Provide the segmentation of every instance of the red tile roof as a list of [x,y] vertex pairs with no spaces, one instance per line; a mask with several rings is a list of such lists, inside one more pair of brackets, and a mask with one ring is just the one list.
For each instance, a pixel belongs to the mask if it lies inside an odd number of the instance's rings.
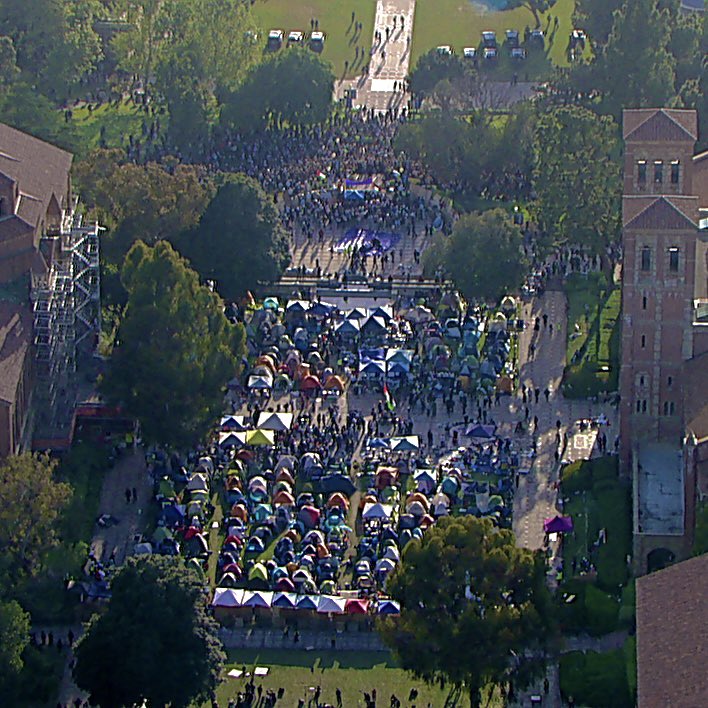
[[708,704],[708,553],[643,577],[637,580],[637,642],[638,702],[639,708],[699,708]]
[[628,109],[623,112],[623,139],[639,142],[655,142],[674,141],[679,142],[696,141],[698,136],[697,123],[697,113],[693,110],[662,109]]
[[634,200],[630,197],[625,199],[627,205],[624,211],[623,227],[627,229],[697,229],[697,218],[698,201],[696,197],[676,196],[658,196],[652,199],[643,196],[639,198],[643,207],[639,212],[628,208]]

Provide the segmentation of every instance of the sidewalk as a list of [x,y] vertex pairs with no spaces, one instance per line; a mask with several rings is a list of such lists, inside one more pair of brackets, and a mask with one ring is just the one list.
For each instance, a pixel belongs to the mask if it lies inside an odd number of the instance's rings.
[[388,652],[376,631],[346,631],[338,632],[336,623],[332,623],[331,631],[315,630],[299,630],[298,641],[295,643],[295,630],[290,628],[287,637],[280,628],[247,626],[230,629],[222,628],[219,632],[219,637],[228,649],[287,649],[329,651],[363,651]]

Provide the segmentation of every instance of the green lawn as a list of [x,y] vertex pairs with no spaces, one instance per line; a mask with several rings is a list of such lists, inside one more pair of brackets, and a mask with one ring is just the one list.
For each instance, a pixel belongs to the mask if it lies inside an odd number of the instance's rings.
[[[516,29],[523,35],[525,27],[534,28],[535,24],[532,13],[524,7],[506,11],[482,11],[484,1],[476,2],[469,0],[417,0],[411,59],[413,68],[419,56],[440,45],[451,45],[459,55],[466,46],[480,46],[482,31],[491,30],[496,32],[499,41],[503,41],[505,29]],[[546,34],[546,50],[530,54],[526,61],[518,65],[517,72],[521,80],[527,72],[531,78],[540,78],[548,74],[552,64],[567,66],[567,46],[572,24],[574,0],[558,0],[549,13],[559,18],[559,24],[555,32],[553,23],[548,29],[546,15],[543,19],[542,28]],[[510,63],[503,58],[495,72],[504,76],[511,73]]]
[[[564,536],[563,553],[568,579],[572,574],[572,560],[577,559],[579,573],[581,557],[589,558],[597,568],[599,585],[605,590],[616,593],[627,580],[626,556],[631,553],[632,508],[629,490],[617,476],[617,457],[604,457],[570,464],[562,471],[561,492],[565,500],[564,513],[573,517],[574,533]],[[601,528],[605,530],[607,542],[593,549]]]
[[568,320],[567,365],[564,377],[564,396],[571,398],[584,398],[596,395],[602,391],[613,391],[617,389],[619,369],[621,292],[619,288],[606,289],[604,277],[599,274],[582,275],[574,274],[567,279],[566,292],[568,300]]
[[[130,101],[123,101],[117,106],[113,103],[105,103],[91,111],[85,106],[72,109],[73,114],[72,123],[78,134],[80,139],[78,143],[86,153],[101,146],[101,128],[104,128],[104,139],[106,147],[123,147],[128,144],[129,134],[141,138],[143,121],[151,122],[149,118]],[[165,122],[161,116],[161,122]]]
[[[310,20],[316,18],[319,22],[319,30],[325,32],[326,39],[322,57],[332,63],[337,77],[343,77],[345,60],[351,65],[355,62],[356,46],[363,47],[367,55],[371,47],[376,4],[375,0],[299,0],[257,0],[253,7],[253,11],[264,46],[268,31],[272,29],[282,29],[286,36],[289,31],[298,30],[309,34],[311,29]],[[356,21],[364,23],[361,32],[355,37],[350,29],[352,9],[356,12]],[[354,68],[354,73],[349,72],[350,76],[359,73],[362,65],[361,60]]]
[[[395,666],[388,654],[376,652],[334,652],[269,650],[265,651],[235,650],[229,652],[229,661],[226,669],[246,667],[247,672],[252,672],[255,666],[269,667],[270,671],[267,677],[255,681],[266,690],[286,689],[282,704],[295,707],[299,698],[307,699],[312,697],[317,686],[321,687],[320,701],[336,704],[335,695],[336,688],[341,688],[344,707],[364,706],[363,693],[376,688],[378,705],[388,706],[391,694],[395,693],[404,706],[425,706],[429,703],[436,707],[463,708],[470,705],[466,696],[453,703],[445,703],[450,689],[430,688],[420,681],[412,679],[409,674]],[[226,678],[217,691],[220,706],[224,705],[244,687],[247,679]],[[412,687],[418,688],[418,698],[412,703],[407,700]],[[491,708],[504,705],[496,694],[488,704]]]

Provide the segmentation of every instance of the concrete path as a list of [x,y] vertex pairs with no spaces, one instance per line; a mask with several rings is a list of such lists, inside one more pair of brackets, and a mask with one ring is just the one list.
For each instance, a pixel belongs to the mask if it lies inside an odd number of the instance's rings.
[[[152,496],[152,487],[148,478],[143,449],[139,448],[125,450],[107,475],[103,485],[99,509],[99,514],[109,514],[118,519],[118,523],[105,528],[96,527],[91,547],[96,558],[107,561],[115,550],[114,560],[119,566],[132,551],[134,536],[143,530],[145,522],[143,507],[147,505]],[[137,491],[137,502],[127,503],[125,493],[127,489]]]
[[314,630],[301,630],[296,634],[292,627],[286,636],[281,628],[267,627],[253,627],[249,625],[232,629],[222,628],[219,632],[219,637],[227,648],[264,649],[332,650],[371,651],[388,652],[377,631],[337,631],[336,624],[332,623],[332,631]]
[[[347,89],[356,89],[356,97],[352,103],[356,106],[364,106],[379,113],[384,113],[389,109],[406,107],[410,96],[398,86],[406,79],[408,73],[415,6],[415,0],[379,0],[377,4],[371,52],[368,71],[355,78],[338,82],[335,91],[338,98],[342,97]],[[375,39],[379,32],[380,39]]]

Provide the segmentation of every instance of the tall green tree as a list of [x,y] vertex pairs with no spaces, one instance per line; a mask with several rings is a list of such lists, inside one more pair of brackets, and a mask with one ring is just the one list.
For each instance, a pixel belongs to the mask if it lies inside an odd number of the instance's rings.
[[423,260],[427,271],[441,267],[449,274],[459,291],[469,300],[497,301],[501,296],[520,287],[527,272],[527,264],[522,247],[522,238],[519,229],[512,224],[508,214],[499,208],[476,215],[464,215],[456,223],[449,238],[440,234],[437,242]]
[[280,221],[279,215],[272,201],[256,181],[244,175],[234,175],[223,184],[207,207],[196,228],[182,235],[178,240],[178,246],[203,279],[215,280],[217,291],[227,300],[235,300],[256,287],[259,281],[273,281],[279,277],[289,261],[287,238]]
[[523,7],[529,10],[532,14],[537,28],[541,26],[541,13],[544,13],[553,7],[556,1],[557,0],[509,0],[506,5],[505,9],[511,9],[517,7]]
[[622,7],[624,0],[576,0],[573,17],[574,25],[585,31],[596,53],[602,49],[606,43],[612,30],[614,19],[614,13]]
[[7,36],[0,36],[0,87],[11,83],[19,76],[19,69],[17,65],[17,56],[12,38]]
[[29,642],[30,630],[30,617],[15,600],[11,600],[7,602],[0,602],[0,686],[4,689],[7,685],[21,670],[23,666],[22,655]]
[[61,513],[70,500],[72,490],[68,484],[56,481],[55,477],[56,461],[50,459],[47,455],[24,453],[6,458],[0,466],[0,549],[0,585],[10,587],[21,579],[39,572],[41,558],[57,543],[57,523]]
[[671,37],[671,26],[668,10],[660,10],[658,0],[628,0],[614,16],[613,26],[603,55],[599,61],[598,87],[603,91],[603,109],[618,118],[623,108],[657,107],[667,105],[675,96],[674,82],[675,60],[668,48]]
[[447,81],[454,84],[464,78],[471,70],[469,62],[465,63],[463,59],[453,54],[441,54],[434,49],[420,56],[410,76],[410,86],[412,94],[420,99],[430,98],[440,82]]
[[153,249],[138,240],[128,252],[121,274],[122,283],[128,294],[128,300],[103,386],[106,395],[123,406],[126,413],[138,419],[146,440],[184,448],[203,439],[222,410],[224,386],[237,372],[246,347],[243,326],[232,326],[225,317],[223,301],[206,286],[200,285],[197,275],[167,242],[159,241]]
[[75,680],[80,687],[89,692],[91,703],[107,708],[138,705],[178,707],[204,703],[215,689],[226,657],[216,633],[218,625],[208,612],[206,589],[194,570],[186,567],[182,559],[157,556],[130,559],[117,574],[111,585],[112,595],[105,613],[94,616],[76,647]]
[[222,119],[225,124],[244,130],[254,129],[269,121],[279,124],[283,122],[298,125],[309,125],[323,122],[330,114],[335,77],[330,66],[314,53],[308,50],[291,48],[286,52],[280,52],[258,65],[248,74],[240,88],[226,97],[222,111]]
[[457,687],[466,689],[472,706],[479,706],[481,690],[488,685],[503,685],[513,678],[515,687],[521,687],[540,665],[529,656],[538,656],[552,632],[552,604],[545,582],[543,554],[516,547],[513,532],[496,528],[491,520],[465,516],[443,518],[426,532],[422,540],[413,540],[406,547],[400,564],[389,579],[387,589],[391,596],[402,604],[400,618],[383,622],[383,637],[403,668],[430,683],[443,679]]
[[619,234],[621,181],[619,132],[617,126],[609,116],[599,116],[587,109],[575,106],[556,107],[540,115],[536,129],[534,187],[537,194],[537,218],[545,228],[551,240],[549,246],[571,244],[603,257],[608,245],[616,240]]

